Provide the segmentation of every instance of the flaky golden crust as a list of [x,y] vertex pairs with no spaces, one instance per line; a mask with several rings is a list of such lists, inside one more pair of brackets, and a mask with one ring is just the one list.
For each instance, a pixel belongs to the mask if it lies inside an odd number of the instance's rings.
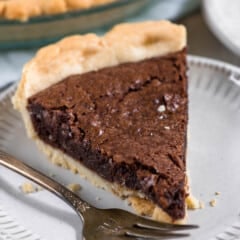
[[0,16],[2,16],[4,11],[5,3],[0,1]]
[[84,9],[92,7],[97,5],[104,4],[115,1],[117,0],[20,0],[2,1],[0,0],[0,16],[10,20],[14,20],[27,21],[29,18],[37,16],[53,14],[62,13],[72,10]]
[[38,0],[14,0],[12,1],[5,1],[4,11],[3,12],[3,16],[8,19],[18,19],[24,21],[26,21],[30,15],[32,17],[36,16],[41,15],[41,9],[38,3]]
[[42,1],[41,7],[42,11],[42,14],[52,14],[63,13],[67,11],[67,7],[66,2],[65,0],[54,0],[48,1],[50,0],[46,0]]

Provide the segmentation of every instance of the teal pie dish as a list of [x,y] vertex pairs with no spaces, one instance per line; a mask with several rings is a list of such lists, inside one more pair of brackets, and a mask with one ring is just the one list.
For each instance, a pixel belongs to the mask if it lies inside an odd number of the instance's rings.
[[66,13],[46,16],[36,17],[31,18],[26,22],[11,20],[0,19],[0,49],[10,49],[38,47],[55,41],[65,36],[72,34],[84,33],[90,31],[95,31],[100,29],[104,32],[104,28],[109,27],[133,15],[146,8],[149,4],[155,1],[143,0],[119,0],[111,3],[82,10],[78,10]]

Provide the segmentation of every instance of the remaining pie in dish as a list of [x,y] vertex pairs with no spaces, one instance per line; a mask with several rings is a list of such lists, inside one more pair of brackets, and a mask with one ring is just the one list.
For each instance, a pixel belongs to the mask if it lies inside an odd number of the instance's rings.
[[185,204],[188,191],[186,176],[186,144],[188,113],[188,104],[186,66],[186,31],[184,27],[165,21],[130,24],[122,24],[115,27],[102,38],[92,34],[68,37],[59,42],[41,49],[33,59],[24,67],[22,79],[13,100],[15,108],[21,112],[29,135],[48,156],[53,163],[69,168],[85,177],[97,186],[111,190],[120,196],[128,199],[138,213],[150,215],[153,219],[171,222],[181,222],[186,217]]
[[61,13],[64,13],[68,11],[83,9],[87,9],[95,6],[112,2],[117,0],[48,0],[0,0],[0,16],[10,20],[16,20],[27,21],[29,18],[37,16]]

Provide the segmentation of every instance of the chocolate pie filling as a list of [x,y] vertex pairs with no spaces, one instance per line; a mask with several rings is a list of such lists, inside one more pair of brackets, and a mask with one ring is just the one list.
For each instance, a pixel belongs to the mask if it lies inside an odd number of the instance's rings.
[[131,63],[125,63],[120,65],[78,75],[69,76],[58,83],[40,92],[28,99],[28,108],[34,128],[41,140],[52,146],[61,150],[108,181],[117,183],[124,187],[141,192],[170,215],[174,219],[179,219],[185,217],[185,161],[188,112],[187,79],[185,74],[186,70],[186,49],[163,57],[158,57]]

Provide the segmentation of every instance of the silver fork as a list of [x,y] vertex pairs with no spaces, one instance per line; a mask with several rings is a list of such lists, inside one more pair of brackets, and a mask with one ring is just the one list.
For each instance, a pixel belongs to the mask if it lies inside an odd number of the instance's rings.
[[178,233],[177,230],[189,230],[199,227],[195,225],[181,225],[162,223],[150,220],[120,209],[99,209],[90,205],[75,194],[62,185],[50,178],[4,152],[0,151],[0,164],[22,175],[38,184],[53,193],[72,207],[80,217],[83,223],[83,240],[112,240],[147,239],[164,239],[186,237],[190,235],[187,233]]

